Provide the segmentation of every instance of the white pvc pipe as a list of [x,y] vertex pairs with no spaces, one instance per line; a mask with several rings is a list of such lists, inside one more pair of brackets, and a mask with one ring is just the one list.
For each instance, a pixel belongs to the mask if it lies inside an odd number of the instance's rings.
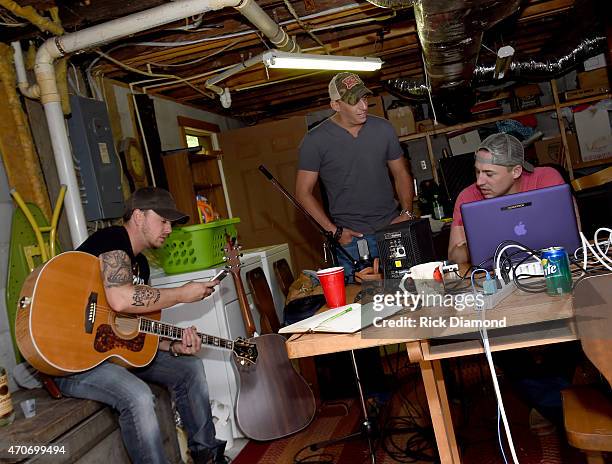
[[300,48],[293,38],[289,35],[256,4],[254,0],[245,0],[235,7],[235,8],[263,33],[275,46],[277,49],[288,52],[299,52]]
[[[218,93],[220,93],[215,89],[220,89],[216,84],[226,79],[243,70],[255,65],[262,63],[262,54],[259,54],[254,57],[248,59],[243,62],[238,64],[227,70],[209,79],[205,83],[205,87],[213,90]],[[224,91],[221,88],[221,93]]]
[[64,202],[73,245],[76,249],[88,236],[86,222],[81,202],[80,194],[73,163],[72,153],[61,105],[53,65],[55,59],[68,53],[95,46],[148,29],[210,10],[238,4],[240,0],[182,0],[137,13],[80,31],[49,39],[39,48],[36,58],[35,72],[47,121],[60,183],[68,185]]
[[10,44],[14,50],[14,60],[18,87],[23,95],[30,98],[39,98],[39,89],[37,84],[30,86],[25,68],[21,45],[19,41],[15,41]]
[[58,101],[45,104],[44,109],[47,122],[49,129],[52,146],[59,177],[60,183],[67,185],[67,190],[64,201],[64,206],[68,216],[69,227],[73,244],[75,248],[83,242],[88,236],[86,222],[81,202],[78,183],[76,179],[70,144],[67,133],[61,103]]
[[101,45],[136,33],[195,15],[222,8],[238,6],[242,0],[181,0],[164,4],[151,9],[139,12],[79,31],[74,33],[70,33],[52,40],[57,42],[62,51],[56,57],[76,51]]
[[251,0],[180,0],[120,18],[76,32],[49,39],[39,48],[36,58],[35,73],[47,120],[60,182],[67,185],[65,205],[73,244],[75,248],[86,239],[88,235],[72,158],[72,154],[61,106],[53,65],[54,59],[73,52],[97,46],[149,29],[198,14],[227,7],[235,7],[260,29],[277,47],[287,51],[299,51],[297,44],[256,4]]

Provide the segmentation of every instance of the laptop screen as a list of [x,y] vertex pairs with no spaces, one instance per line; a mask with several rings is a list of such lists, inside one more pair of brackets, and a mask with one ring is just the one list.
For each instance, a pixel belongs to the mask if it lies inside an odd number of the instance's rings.
[[512,240],[535,250],[556,246],[564,247],[569,256],[581,245],[570,186],[566,184],[561,185],[462,204],[461,209],[470,257],[473,265],[480,265],[490,268],[493,264],[490,259],[494,256],[497,247],[503,240]]

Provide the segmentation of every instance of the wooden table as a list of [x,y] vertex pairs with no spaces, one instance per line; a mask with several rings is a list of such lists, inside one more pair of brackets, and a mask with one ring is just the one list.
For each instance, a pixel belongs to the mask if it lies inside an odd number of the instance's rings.
[[[295,334],[287,340],[287,349],[290,359],[390,344],[405,343],[410,361],[419,363],[441,462],[455,464],[461,462],[454,431],[441,365],[442,359],[483,353],[482,342],[476,335],[467,340],[456,340],[458,335],[474,333],[477,329],[465,327],[445,328],[442,333],[445,337],[435,339],[424,337],[421,329],[404,329],[398,333],[393,332],[389,338],[389,330],[370,326],[355,334]],[[488,331],[492,351],[514,349],[577,340],[573,319],[572,299],[569,295],[551,297],[544,293],[532,294],[516,290],[495,307],[485,312],[486,319],[505,318],[507,328]],[[453,308],[428,307],[409,314],[420,317],[449,318],[458,314]],[[464,319],[480,319],[481,313],[471,310],[460,313]],[[349,285],[347,289],[347,301],[352,301],[357,290]],[[397,314],[391,319],[398,319],[402,314]]]

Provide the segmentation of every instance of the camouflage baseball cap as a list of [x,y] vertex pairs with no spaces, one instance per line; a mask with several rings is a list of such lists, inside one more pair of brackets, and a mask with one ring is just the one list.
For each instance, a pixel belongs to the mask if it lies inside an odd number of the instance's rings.
[[364,84],[357,74],[346,72],[342,72],[333,77],[329,84],[329,96],[332,101],[340,100],[350,105],[356,105],[361,98],[372,93]]
[[[521,142],[515,137],[511,135],[503,133],[498,133],[489,136],[480,144],[475,153],[475,159],[480,162],[504,166],[512,166],[521,165],[527,172],[533,172],[535,166],[524,160],[524,148]],[[485,160],[477,155],[480,150],[488,151],[492,156],[492,160]]]

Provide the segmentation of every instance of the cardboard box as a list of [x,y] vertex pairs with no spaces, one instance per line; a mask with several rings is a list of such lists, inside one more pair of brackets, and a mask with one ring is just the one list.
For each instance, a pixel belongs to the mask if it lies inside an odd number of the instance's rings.
[[523,110],[532,108],[540,106],[540,99],[541,91],[540,87],[536,84],[530,84],[517,87],[514,90],[515,102],[515,106],[514,110]]
[[442,127],[447,127],[443,124],[438,123],[434,127],[434,124],[433,119],[424,119],[421,121],[417,121],[416,124],[417,128],[417,132],[426,132],[429,130],[438,129]]
[[604,53],[600,53],[600,54],[590,58],[584,61],[583,64],[585,71],[592,71],[590,70],[606,67],[606,61]]
[[[560,134],[559,136],[547,139],[536,141],[534,144],[538,161],[540,165],[549,164],[557,164],[563,166],[566,164],[562,148],[562,140]],[[571,160],[573,165],[581,161],[576,135],[566,131],[566,136]]]
[[387,111],[387,118],[394,128],[398,136],[404,136],[416,132],[416,127],[412,107],[406,106],[393,109]]
[[448,139],[449,144],[453,155],[459,155],[467,153],[474,153],[480,144],[481,140],[479,134],[477,130],[473,130]]
[[593,96],[600,95],[609,92],[610,88],[596,88],[594,89],[581,89],[570,91],[565,92],[565,97],[566,101],[574,100],[576,99],[587,98]]
[[609,88],[609,84],[608,77],[607,68],[603,67],[605,68],[600,68],[589,71],[578,73],[578,80],[580,89],[588,89]]
[[591,161],[608,158],[612,157],[612,132],[607,109],[587,108],[589,109],[574,113],[574,120],[580,148],[581,157],[583,161]]
[[514,95],[518,98],[525,98],[537,96],[541,95],[540,87],[536,84],[530,84],[526,85],[520,86],[514,89]]
[[370,96],[368,100],[368,113],[380,117],[385,118],[383,101],[381,96]]

